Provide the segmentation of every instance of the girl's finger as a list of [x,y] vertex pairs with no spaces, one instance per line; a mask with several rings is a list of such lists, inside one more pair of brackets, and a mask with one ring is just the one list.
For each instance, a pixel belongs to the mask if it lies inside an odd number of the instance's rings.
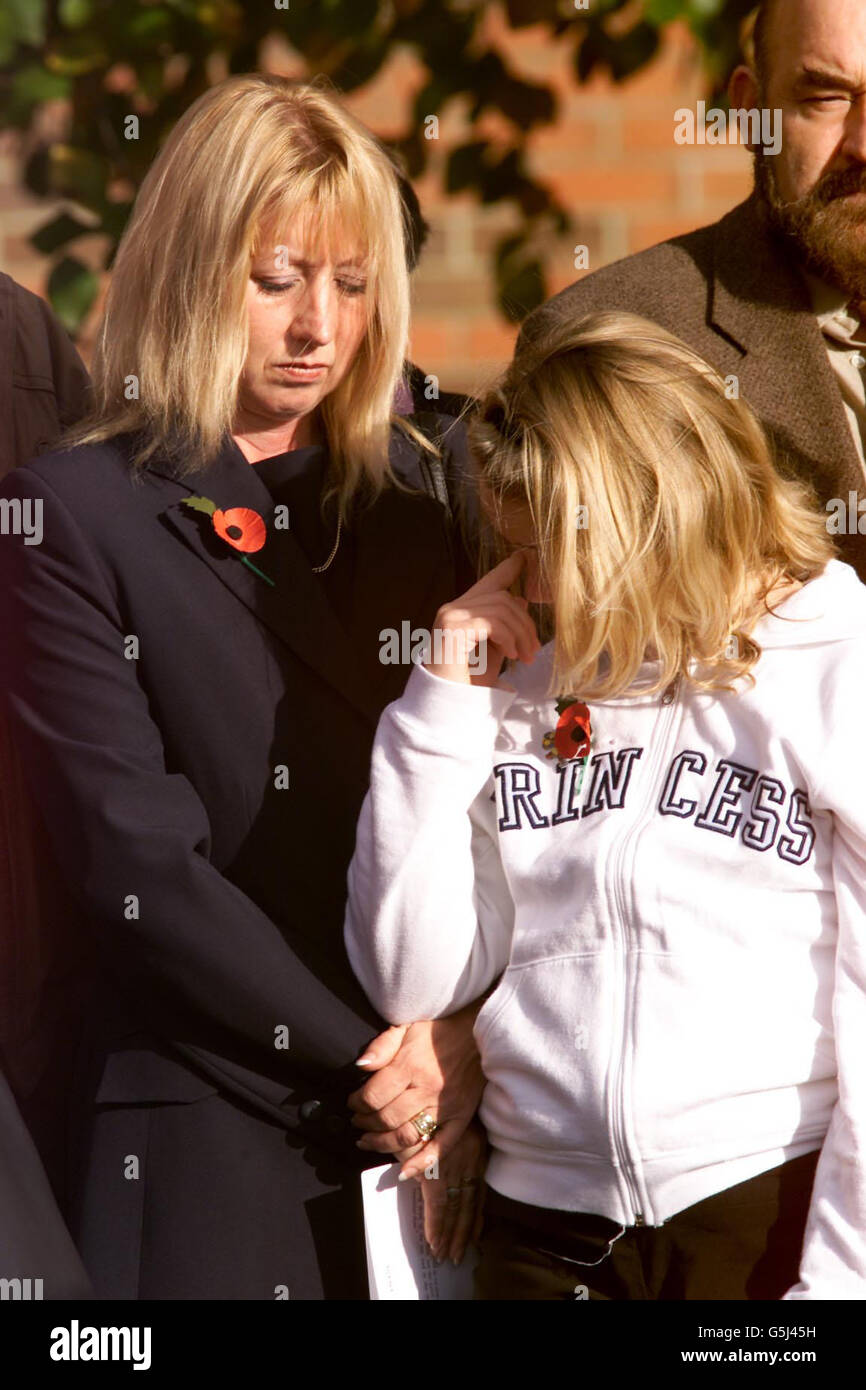
[[540,646],[534,626],[529,618],[518,610],[512,608],[506,604],[495,605],[491,602],[484,620],[490,628],[489,639],[502,648],[512,660],[522,660],[529,663],[535,658]]
[[461,599],[441,610],[435,627],[445,632],[471,634],[476,639],[474,646],[485,634],[495,642],[495,634],[489,630],[489,625],[497,619],[505,623],[514,640],[507,653],[511,658],[532,661],[541,647],[535,624],[527,608],[521,605],[520,601],[506,591],[500,589]]
[[462,633],[468,641],[471,634],[473,651],[477,651],[485,639],[499,647],[513,660],[521,659],[532,660],[540,646],[532,619],[512,603],[510,595],[499,592],[481,597],[470,613],[457,619],[453,613],[449,615],[448,631]]
[[476,582],[462,597],[466,598],[498,589],[508,589],[520,576],[524,568],[526,557],[526,550],[517,550]]
[[390,1027],[376,1037],[367,1048],[362,1056],[357,1059],[355,1065],[373,1071],[378,1070],[387,1065],[395,1059],[408,1029],[408,1025],[399,1025]]
[[480,617],[490,617],[494,614],[507,615],[510,621],[514,624],[515,632],[523,635],[526,640],[526,649],[531,658],[541,645],[535,623],[529,611],[528,604],[502,589],[484,594],[475,598],[471,605],[460,605],[466,616],[460,618],[460,627],[471,628],[473,621]]
[[493,599],[494,604],[498,596],[500,601],[497,610],[507,615],[516,636],[521,659],[531,662],[541,648],[541,645],[535,623],[528,610],[521,607],[519,601],[509,594],[501,594]]

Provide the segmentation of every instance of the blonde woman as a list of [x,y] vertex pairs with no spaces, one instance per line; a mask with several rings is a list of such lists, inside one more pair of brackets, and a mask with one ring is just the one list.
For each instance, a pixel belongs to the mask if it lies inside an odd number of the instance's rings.
[[[397,427],[391,413],[407,346],[409,296],[400,195],[391,159],[324,86],[256,75],[233,77],[202,96],[173,130],[146,179],[117,257],[93,367],[94,409],[65,447],[16,469],[2,487],[11,513],[39,519],[41,543],[10,535],[0,547],[0,669],[15,733],[57,857],[89,920],[101,964],[71,1100],[73,1228],[100,1298],[320,1299],[366,1297],[358,1167],[416,1144],[435,1122],[457,1140],[481,1094],[470,1011],[459,1021],[386,1032],[353,981],[342,945],[345,881],[377,717],[404,685],[408,666],[380,661],[383,630],[429,626],[466,563],[446,510],[449,443],[437,455],[410,419]],[[481,1143],[471,1135],[457,1151],[460,1177],[477,1175]],[[354,1101],[358,1128],[345,1102],[366,1081],[355,1060],[377,1073]]]
[[[452,648],[413,672],[404,694],[381,717],[350,877],[348,954],[371,1001],[393,1022],[453,1013],[491,989],[475,1028],[487,1085],[480,1113],[493,1147],[477,1291],[482,1299],[860,1299],[866,1296],[866,833],[862,709],[866,664],[866,592],[851,568],[833,558],[824,523],[798,485],[776,475],[757,418],[691,350],[667,332],[631,315],[606,313],[558,326],[518,357],[485,407],[474,440],[487,512],[511,555],[436,617]],[[541,648],[527,601],[546,606],[554,636]],[[464,654],[486,641],[487,673],[472,676]]]

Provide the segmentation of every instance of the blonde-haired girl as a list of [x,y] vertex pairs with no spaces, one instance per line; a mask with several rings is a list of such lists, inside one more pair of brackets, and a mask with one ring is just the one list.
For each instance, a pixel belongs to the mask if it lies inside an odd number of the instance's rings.
[[[866,670],[866,591],[850,568],[834,559],[825,527],[801,485],[778,476],[756,417],[717,374],[674,336],[632,315],[606,313],[552,327],[543,341],[523,345],[473,431],[483,502],[500,542],[513,552],[436,618],[450,637],[382,716],[351,869],[346,936],[351,961],[372,1002],[392,1021],[448,1014],[491,990],[474,1027],[487,1085],[480,1112],[492,1146],[477,1292],[480,1298],[745,1299],[862,1298],[866,1293],[866,1089],[861,1062],[866,1040],[866,827],[860,706]],[[529,603],[546,606],[554,636],[541,647]],[[466,655],[486,642],[487,674],[473,676]]]

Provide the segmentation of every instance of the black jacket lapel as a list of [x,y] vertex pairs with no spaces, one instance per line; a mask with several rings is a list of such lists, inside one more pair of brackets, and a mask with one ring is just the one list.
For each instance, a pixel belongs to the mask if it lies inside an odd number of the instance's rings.
[[303,551],[288,530],[275,531],[273,499],[253,468],[229,440],[212,465],[192,480],[181,479],[168,468],[153,464],[148,471],[170,480],[188,496],[201,495],[211,499],[222,510],[239,507],[255,510],[264,520],[269,536],[264,548],[249,557],[253,564],[274,582],[273,587],[248,568],[237,551],[215,534],[210,516],[186,506],[181,497],[162,512],[162,520],[254,614],[299,657],[375,723],[379,709],[367,682],[356,679],[357,655],[352,643],[333,613]]

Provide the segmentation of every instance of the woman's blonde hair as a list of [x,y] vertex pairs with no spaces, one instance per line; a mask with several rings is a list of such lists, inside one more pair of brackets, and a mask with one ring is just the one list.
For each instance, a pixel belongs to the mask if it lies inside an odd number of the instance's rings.
[[93,363],[95,406],[69,442],[98,442],[129,431],[138,436],[133,463],[143,465],[156,454],[169,455],[185,475],[206,466],[233,423],[247,350],[245,300],[252,259],[273,241],[275,254],[285,226],[300,215],[309,240],[319,248],[335,235],[354,237],[366,259],[368,328],[352,367],[320,407],[342,510],[364,477],[377,489],[388,472],[388,438],[395,389],[400,381],[408,336],[409,287],[404,240],[404,212],[393,162],[372,135],[345,110],[324,79],[299,83],[277,75],[253,74],[229,77],[199,97],[174,127],[143,183],[118,250]]
[[571,323],[548,307],[540,312],[544,327],[519,344],[512,366],[484,402],[470,433],[487,509],[495,527],[505,505],[526,504],[535,529],[541,573],[551,596],[556,647],[551,691],[605,699],[621,695],[632,686],[648,654],[659,661],[658,679],[643,689],[661,691],[680,675],[700,689],[734,688],[731,682],[750,673],[761,652],[749,633],[778,584],[815,576],[833,555],[833,544],[804,484],[784,479],[776,471],[766,435],[751,409],[707,363],[675,336],[636,315],[604,311]]

